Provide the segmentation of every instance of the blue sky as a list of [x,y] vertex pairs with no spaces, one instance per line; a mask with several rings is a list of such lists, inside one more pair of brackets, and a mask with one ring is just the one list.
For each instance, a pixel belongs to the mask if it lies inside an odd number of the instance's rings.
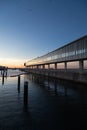
[[31,59],[45,54],[62,46],[74,40],[87,34],[87,0],[0,0],[0,65],[8,64],[16,64],[14,65],[22,64],[29,59]]

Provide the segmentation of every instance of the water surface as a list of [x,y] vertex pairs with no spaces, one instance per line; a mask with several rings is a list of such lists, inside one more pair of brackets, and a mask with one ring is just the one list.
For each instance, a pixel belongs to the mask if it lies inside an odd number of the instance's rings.
[[[25,130],[27,129],[32,130],[41,129],[39,130],[45,129],[49,130],[51,129],[55,130],[78,129],[85,127],[86,129],[87,125],[87,89],[85,85],[79,85],[71,83],[66,82],[66,81],[55,79],[42,78],[38,76],[33,76],[31,74],[27,75],[21,75],[20,78],[20,86],[18,90],[18,77],[8,77],[10,76],[4,77],[4,84],[3,81],[2,83],[3,79],[1,76],[0,79],[0,129],[13,129]],[[26,106],[24,103],[24,82],[27,81],[28,83],[28,101]],[[17,69],[16,71],[10,70],[7,75],[19,74],[20,73]]]

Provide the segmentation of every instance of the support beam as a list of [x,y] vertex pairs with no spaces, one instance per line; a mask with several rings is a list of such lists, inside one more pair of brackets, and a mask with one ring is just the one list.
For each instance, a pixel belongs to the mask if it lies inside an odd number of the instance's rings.
[[38,64],[37,66],[37,70],[39,68]]
[[48,64],[48,69],[50,69],[50,64]]
[[82,73],[84,68],[84,64],[83,60],[80,60],[79,63],[79,72]]
[[43,69],[45,69],[45,65],[43,65]]
[[67,70],[67,62],[64,62],[64,69]]
[[55,69],[57,69],[57,63],[55,63]]

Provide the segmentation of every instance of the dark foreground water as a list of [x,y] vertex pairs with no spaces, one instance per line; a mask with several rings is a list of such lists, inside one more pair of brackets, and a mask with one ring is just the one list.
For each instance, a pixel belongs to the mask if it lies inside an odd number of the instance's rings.
[[[79,85],[71,83],[66,82],[62,80],[62,81],[55,79],[51,79],[45,78],[29,75],[21,75],[20,80],[20,86],[18,89],[18,77],[5,77],[3,82],[3,77],[0,77],[0,130],[13,130],[43,130],[69,130],[74,129],[72,130],[78,129],[76,130],[83,129],[87,129],[87,90],[86,86],[82,85]],[[28,83],[28,101],[26,105],[24,103],[24,82],[27,81]],[[12,71],[8,72],[8,76],[15,74],[17,74],[20,72],[13,70],[15,71]]]

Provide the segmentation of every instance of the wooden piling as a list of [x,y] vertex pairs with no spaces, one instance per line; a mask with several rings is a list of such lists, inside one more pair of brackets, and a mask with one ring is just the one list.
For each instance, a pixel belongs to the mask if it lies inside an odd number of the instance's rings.
[[18,92],[20,92],[20,74],[18,77]]
[[24,106],[27,106],[28,102],[28,82],[26,82],[28,81],[24,82]]
[[2,85],[4,85],[4,72],[3,70],[2,79]]

